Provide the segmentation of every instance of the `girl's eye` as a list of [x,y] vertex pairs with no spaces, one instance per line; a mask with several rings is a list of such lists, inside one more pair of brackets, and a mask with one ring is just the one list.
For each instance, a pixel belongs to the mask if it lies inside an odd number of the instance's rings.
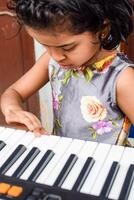
[[74,49],[76,47],[74,46],[72,47],[64,47],[63,50],[66,51],[70,51]]

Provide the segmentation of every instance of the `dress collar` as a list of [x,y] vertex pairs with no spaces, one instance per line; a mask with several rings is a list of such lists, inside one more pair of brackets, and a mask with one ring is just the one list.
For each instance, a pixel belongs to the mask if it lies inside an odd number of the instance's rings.
[[94,69],[95,69],[99,72],[103,72],[104,71],[109,67],[113,60],[116,56],[118,54],[115,53],[97,62],[92,65]]

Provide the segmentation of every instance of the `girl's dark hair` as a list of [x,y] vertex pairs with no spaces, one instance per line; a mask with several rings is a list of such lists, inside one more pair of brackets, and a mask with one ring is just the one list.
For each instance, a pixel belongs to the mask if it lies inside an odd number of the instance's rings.
[[21,23],[35,29],[41,30],[45,28],[46,29],[51,29],[55,30],[58,26],[58,32],[68,30],[75,34],[79,34],[88,31],[94,32],[101,31],[107,26],[109,27],[109,33],[106,38],[102,38],[100,34],[101,46],[105,49],[110,50],[117,47],[121,41],[126,41],[129,35],[133,29],[132,19],[133,9],[133,3],[129,0],[9,0],[8,7],[16,13],[18,18]]

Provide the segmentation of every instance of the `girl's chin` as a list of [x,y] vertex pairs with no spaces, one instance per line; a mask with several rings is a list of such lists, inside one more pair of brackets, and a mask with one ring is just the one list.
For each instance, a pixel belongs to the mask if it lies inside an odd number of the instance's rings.
[[82,69],[80,68],[84,66],[82,65],[83,66],[73,65],[64,65],[60,64],[61,68],[68,69],[73,69],[77,70]]
[[60,64],[61,68],[66,69],[70,69],[70,66],[66,65],[61,65]]
[[76,68],[72,65],[61,65],[60,64],[61,68],[67,69],[71,69]]

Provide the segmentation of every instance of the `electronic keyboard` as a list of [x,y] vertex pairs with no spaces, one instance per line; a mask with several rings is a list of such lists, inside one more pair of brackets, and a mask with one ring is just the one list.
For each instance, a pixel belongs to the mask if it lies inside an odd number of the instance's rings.
[[68,200],[134,200],[134,148],[120,146],[94,142],[51,135],[43,135],[36,138],[32,132],[10,128],[0,127],[0,200]]

